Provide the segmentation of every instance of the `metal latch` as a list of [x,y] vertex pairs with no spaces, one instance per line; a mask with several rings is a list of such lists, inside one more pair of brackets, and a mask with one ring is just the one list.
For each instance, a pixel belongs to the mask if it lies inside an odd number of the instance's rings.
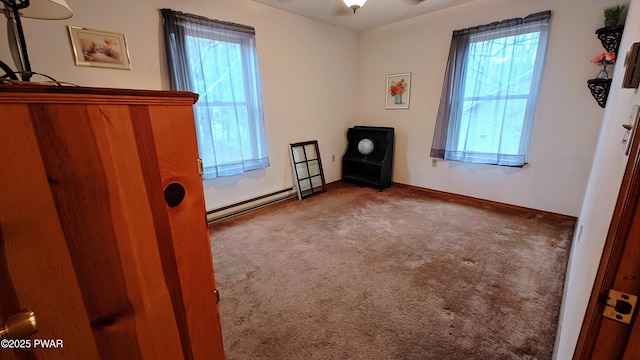
[[604,307],[603,316],[616,321],[627,324],[630,324],[636,307],[638,297],[630,294],[611,289],[605,294],[600,294],[599,301],[605,305]]
[[201,177],[204,173],[203,164],[201,159],[199,157],[197,160],[197,165],[199,174]]

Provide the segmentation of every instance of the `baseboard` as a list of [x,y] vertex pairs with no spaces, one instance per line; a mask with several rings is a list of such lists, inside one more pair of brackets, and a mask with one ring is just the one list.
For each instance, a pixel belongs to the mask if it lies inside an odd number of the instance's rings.
[[[293,199],[297,199],[297,192],[295,188],[291,187],[245,200],[229,205],[207,211],[206,215],[208,224],[210,224],[228,219],[243,214],[285,201]],[[456,199],[483,206],[489,206],[516,211],[523,211],[547,216],[551,216],[559,219],[577,221],[577,217],[541,210],[503,203],[459,194],[441,191],[417,186],[393,182],[393,186],[409,188],[424,192],[434,196],[449,199]],[[340,180],[326,184],[329,190],[336,187],[344,186]]]
[[560,219],[577,221],[577,217],[541,210],[520,206],[500,202],[478,198],[459,194],[441,191],[417,186],[393,182],[393,186],[397,186],[415,189],[429,193],[433,195],[449,199],[453,198],[474,203],[485,206],[492,206],[504,209],[508,209],[516,211],[524,211],[532,213],[535,213],[546,216],[551,216]]
[[263,208],[267,206],[271,205],[292,199],[297,198],[297,192],[295,188],[291,187],[245,200],[232,204],[206,211],[207,224],[210,224],[221,221],[243,214]]

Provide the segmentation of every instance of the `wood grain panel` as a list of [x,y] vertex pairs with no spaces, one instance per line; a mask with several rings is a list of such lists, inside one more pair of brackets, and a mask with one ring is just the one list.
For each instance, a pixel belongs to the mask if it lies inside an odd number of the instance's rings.
[[[640,202],[636,202],[633,218],[624,252],[624,257],[631,257],[630,261],[621,262],[619,270],[620,274],[616,280],[616,286],[620,286],[625,292],[629,292],[633,294],[640,294],[640,262],[637,260],[640,259]],[[623,360],[632,360],[640,358],[640,318],[636,307],[636,314],[631,324],[629,336],[624,353]],[[621,279],[620,275],[623,275]]]
[[130,110],[132,118],[136,119],[133,125],[141,160],[144,164],[142,168],[146,186],[147,194],[153,214],[155,231],[157,235],[156,239],[158,246],[163,267],[163,275],[171,296],[172,306],[178,330],[180,334],[180,341],[185,359],[194,359],[190,338],[189,325],[185,316],[186,310],[182,293],[182,286],[172,239],[172,234],[169,220],[164,208],[166,207],[157,159],[157,155],[154,137],[151,126],[151,121],[148,108],[141,106],[131,106]]
[[590,358],[595,360],[604,359],[621,359],[628,336],[625,328],[619,323],[607,318],[603,318],[599,331],[599,335],[596,340],[594,350]]
[[129,300],[133,306],[139,344],[144,359],[157,359],[161,358],[178,359],[182,358],[182,351],[174,314],[169,311],[172,307],[171,299],[162,274],[162,267],[157,243],[152,240],[156,238],[153,218],[141,169],[143,165],[140,160],[132,124],[134,120],[129,117],[128,106],[88,106],[88,113],[105,170],[107,174],[111,213],[127,288]]
[[[631,333],[629,337],[629,341],[627,342],[625,352],[622,360],[635,360],[640,359],[640,316],[636,315],[633,319],[631,326]],[[637,235],[636,239],[640,238],[640,234]]]
[[214,292],[215,286],[213,263],[206,222],[202,180],[198,172],[197,161],[198,156],[192,107],[180,107],[156,106],[149,109],[161,180],[163,187],[175,182],[181,184],[186,190],[184,201],[178,206],[171,208],[165,205],[164,210],[168,216],[177,266],[181,281],[182,293],[185,305],[191,343],[195,359],[224,359],[218,308]]
[[125,353],[131,359],[137,359],[142,357],[137,338],[134,309],[128,297],[122,261],[116,240],[117,234],[113,225],[112,200],[107,175],[85,106],[53,105],[32,104],[30,110],[53,195],[93,332],[102,359],[121,359]]
[[[47,351],[45,359],[224,359],[217,306],[214,295],[215,285],[205,214],[201,180],[196,167],[197,154],[192,106],[198,96],[192,93],[112,89],[0,85],[0,108],[10,117],[0,119],[0,169],[10,169],[11,176],[0,176],[0,184],[4,191],[0,208],[0,320],[32,304],[48,338],[65,340],[65,348],[57,353]],[[163,188],[173,180],[185,186],[187,196],[180,206],[169,208],[165,202]],[[0,351],[0,360],[41,359],[39,350],[12,353]]]
[[2,270],[0,277],[0,315],[2,319],[26,308],[35,311],[40,331],[31,339],[62,339],[65,346],[61,349],[34,349],[30,351],[14,352],[0,349],[0,359],[99,359],[98,351],[92,339],[90,327],[63,234],[38,148],[28,109],[23,105],[8,105],[3,107],[3,112],[12,116],[0,119],[0,167],[2,174],[0,181],[2,192],[0,204],[0,262]]

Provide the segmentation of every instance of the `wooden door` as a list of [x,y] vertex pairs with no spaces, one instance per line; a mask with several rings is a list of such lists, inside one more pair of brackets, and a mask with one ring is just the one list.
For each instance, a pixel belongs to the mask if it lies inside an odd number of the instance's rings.
[[631,360],[640,359],[640,317],[636,314],[629,325],[603,317],[604,296],[610,288],[640,297],[640,138],[636,127],[631,146],[629,162],[626,169],[614,214],[591,296],[574,356],[574,359],[584,360],[589,359],[618,359]]
[[[198,169],[192,106],[195,94],[94,89],[31,89],[22,93],[3,93],[0,86],[0,112],[10,117],[0,119],[2,159],[2,190],[13,195],[3,194],[0,216],[1,235],[0,261],[7,261],[6,277],[0,276],[0,285],[16,294],[10,298],[0,297],[0,315],[3,319],[25,306],[36,313],[40,330],[33,338],[45,336],[65,341],[63,359],[224,359],[211,254],[207,232],[202,187]],[[50,226],[36,233],[37,243],[23,250],[25,234],[19,226],[30,226],[29,217],[46,219]],[[58,354],[48,349],[27,359],[56,359]],[[174,185],[182,188],[179,198],[167,199],[167,191]],[[69,310],[42,307],[37,300],[65,305]],[[18,360],[27,355],[10,352]],[[0,350],[0,360],[10,353]],[[64,270],[48,273],[50,268]],[[28,252],[41,251],[30,257]],[[74,338],[82,343],[75,347]]]
[[[1,191],[0,198],[0,325],[9,317],[26,309],[35,311],[39,329],[37,339],[62,339],[64,348],[50,349],[35,347],[33,343],[5,344],[0,350],[0,359],[99,359],[95,343],[85,339],[91,339],[92,334],[73,267],[55,205],[49,186],[31,122],[25,107],[10,106],[3,108],[12,114],[11,118],[4,117],[0,119],[0,187]],[[13,350],[15,344],[27,348]]]
[[191,107],[155,106],[148,109],[149,123],[156,154],[153,173],[157,172],[158,186],[167,196],[169,189],[178,186],[184,190],[184,199],[180,204],[168,206],[164,200],[156,209],[157,218],[167,223],[157,222],[160,227],[158,233],[169,231],[165,235],[171,242],[167,248],[173,256],[166,256],[175,262],[175,278],[180,280],[179,296],[183,307],[179,313],[188,335],[189,345],[193,352],[194,359],[214,360],[223,360],[224,358],[216,287],[202,185],[197,159],[198,150],[195,135],[195,121],[184,121],[176,128],[176,119],[193,118]]

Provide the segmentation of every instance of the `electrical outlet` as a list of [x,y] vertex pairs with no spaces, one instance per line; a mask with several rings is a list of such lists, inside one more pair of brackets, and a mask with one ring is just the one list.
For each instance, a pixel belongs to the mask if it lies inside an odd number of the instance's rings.
[[432,164],[431,166],[435,168],[436,167],[437,167],[438,160],[436,159],[432,159]]
[[582,234],[583,226],[585,225],[581,224],[579,228],[577,239],[577,240],[575,241],[580,242],[580,239]]

